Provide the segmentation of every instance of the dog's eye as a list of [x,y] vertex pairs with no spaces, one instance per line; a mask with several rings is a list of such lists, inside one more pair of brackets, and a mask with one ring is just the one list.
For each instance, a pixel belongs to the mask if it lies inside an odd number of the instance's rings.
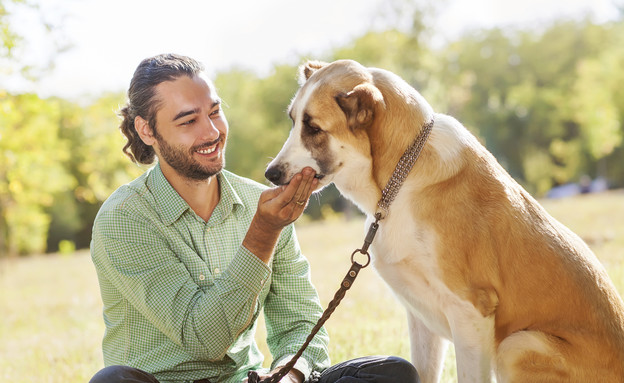
[[312,124],[310,116],[307,114],[304,115],[303,124],[304,130],[306,134],[312,135],[316,135],[322,132],[322,129],[316,125]]
[[322,129],[317,126],[309,124],[310,123],[304,123],[304,127],[306,131],[309,135],[316,135],[322,132]]

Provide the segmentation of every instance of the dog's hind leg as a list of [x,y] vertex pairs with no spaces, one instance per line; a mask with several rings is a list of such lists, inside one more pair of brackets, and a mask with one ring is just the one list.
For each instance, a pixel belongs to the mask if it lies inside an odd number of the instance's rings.
[[419,318],[417,318],[412,314],[408,312],[408,327],[410,339],[412,361],[418,372],[421,383],[438,383],[442,372],[445,353],[448,346],[448,341],[430,331],[422,322]]
[[570,382],[575,380],[570,377],[569,372],[571,368],[546,334],[536,331],[520,331],[505,338],[498,347],[496,359],[496,367],[497,383],[531,382],[540,383]]

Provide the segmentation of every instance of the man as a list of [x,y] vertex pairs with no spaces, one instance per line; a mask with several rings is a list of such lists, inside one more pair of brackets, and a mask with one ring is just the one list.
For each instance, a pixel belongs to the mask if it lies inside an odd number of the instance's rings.
[[[322,312],[317,294],[310,281],[309,265],[301,253],[292,223],[301,215],[317,181],[308,167],[288,185],[271,189],[223,170],[228,127],[217,92],[199,63],[188,57],[169,54],[144,59],[135,71],[128,93],[128,105],[122,109],[121,129],[128,141],[123,151],[134,161],[149,165],[158,157],[157,164],[133,182],[118,189],[103,205],[94,223],[91,251],[101,287],[106,328],[103,344],[105,368],[97,373],[90,382],[243,382],[251,369],[269,374],[260,368],[263,358],[254,341],[256,320],[263,309],[267,327],[267,342],[273,357],[273,371],[287,363],[303,343]],[[292,370],[281,381],[301,383],[312,371],[323,371],[320,382],[332,382],[344,378],[351,382],[412,382],[418,379],[414,368],[402,359],[377,357],[357,359],[329,368],[328,337],[324,329],[315,338]],[[354,378],[363,374],[368,376],[367,381]]]

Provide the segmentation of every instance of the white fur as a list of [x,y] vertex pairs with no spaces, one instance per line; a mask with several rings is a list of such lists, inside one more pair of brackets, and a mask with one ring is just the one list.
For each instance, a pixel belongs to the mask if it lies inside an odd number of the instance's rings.
[[[377,236],[371,248],[373,255],[373,266],[395,293],[398,299],[407,308],[412,350],[412,361],[421,375],[421,382],[432,383],[439,381],[446,344],[442,339],[453,341],[456,350],[458,377],[459,382],[487,382],[490,378],[494,343],[493,318],[489,317],[485,318],[471,303],[457,297],[441,280],[441,274],[435,253],[435,240],[433,231],[416,223],[409,214],[390,214],[380,227]],[[397,197],[394,208],[400,209],[402,199],[409,199],[409,187],[405,187]]]
[[[511,381],[519,378],[513,374],[515,370],[513,367],[514,362],[520,357],[528,351],[534,351],[540,354],[549,355],[555,358],[560,356],[553,348],[549,346],[550,342],[544,333],[533,331],[522,331],[511,335],[504,340],[498,347],[496,376],[498,381],[502,382]],[[564,361],[561,357],[561,367],[564,367]]]
[[315,160],[311,157],[309,152],[305,148],[301,140],[302,119],[300,115],[302,114],[302,109],[306,104],[314,92],[318,84],[310,84],[303,93],[297,96],[302,98],[303,102],[292,105],[291,113],[294,119],[293,127],[290,132],[289,136],[282,149],[276,157],[270,164],[280,163],[285,164],[285,169],[289,179],[302,169],[306,167],[310,167],[318,173],[319,168]]
[[[375,181],[372,178],[372,165],[369,157],[364,156],[347,144],[345,144],[339,151],[341,157],[345,159],[343,167],[335,174],[323,180],[324,185],[333,182],[342,194],[358,205],[362,211],[374,211],[376,207],[380,195],[373,186]],[[333,138],[331,141],[333,147],[338,146]]]

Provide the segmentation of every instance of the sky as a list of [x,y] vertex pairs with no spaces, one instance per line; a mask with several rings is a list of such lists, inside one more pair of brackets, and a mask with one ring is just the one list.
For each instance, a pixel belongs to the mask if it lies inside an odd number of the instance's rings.
[[[313,59],[321,57],[332,49],[343,46],[370,29],[387,29],[406,20],[391,13],[390,0],[220,0],[30,0],[40,6],[38,12],[20,6],[11,14],[11,25],[24,39],[21,50],[17,51],[21,63],[44,67],[54,52],[53,43],[69,47],[55,56],[52,67],[35,83],[23,81],[20,76],[0,72],[0,90],[36,92],[44,97],[55,95],[75,100],[109,91],[125,91],[136,66],[144,58],[168,51],[192,56],[205,64],[210,75],[235,67],[251,70],[261,75],[266,75],[275,64],[298,64],[302,56]],[[466,30],[499,26],[537,26],[557,18],[579,18],[586,15],[599,22],[615,19],[618,14],[613,0],[437,0],[433,38],[440,43],[456,38]],[[62,27],[56,30],[45,30],[43,20]],[[411,3],[427,4],[426,0],[416,0]]]

